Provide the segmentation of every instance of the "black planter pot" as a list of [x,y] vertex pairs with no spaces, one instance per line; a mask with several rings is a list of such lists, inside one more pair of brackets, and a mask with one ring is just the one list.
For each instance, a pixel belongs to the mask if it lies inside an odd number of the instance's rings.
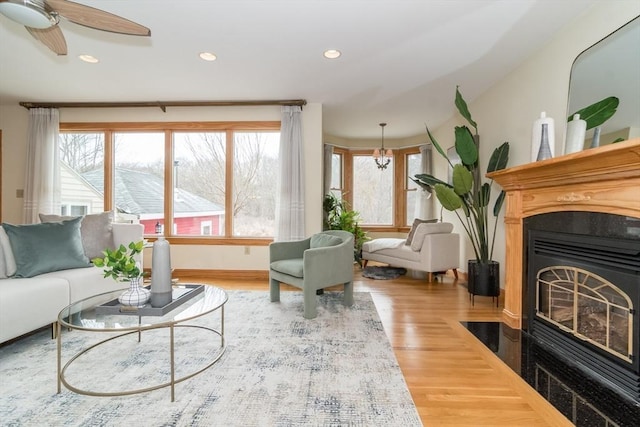
[[497,298],[500,294],[500,284],[499,263],[496,261],[490,261],[487,263],[481,263],[476,260],[468,260],[468,289],[473,306],[475,295],[486,296],[491,296],[492,298],[496,298],[496,306],[498,306],[498,300]]

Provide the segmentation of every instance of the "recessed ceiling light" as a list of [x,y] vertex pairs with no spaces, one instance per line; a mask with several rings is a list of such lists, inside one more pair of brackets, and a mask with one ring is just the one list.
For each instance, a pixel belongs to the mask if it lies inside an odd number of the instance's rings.
[[341,56],[341,52],[338,50],[334,49],[330,49],[328,50],[327,50],[323,53],[324,57],[328,58],[329,59],[335,59]]
[[94,64],[99,62],[99,60],[95,57],[91,55],[83,54],[81,55],[79,55],[79,60],[80,59],[85,62]]
[[208,52],[201,52],[199,55],[200,58],[206,61],[214,61],[218,58],[217,57],[214,53]]

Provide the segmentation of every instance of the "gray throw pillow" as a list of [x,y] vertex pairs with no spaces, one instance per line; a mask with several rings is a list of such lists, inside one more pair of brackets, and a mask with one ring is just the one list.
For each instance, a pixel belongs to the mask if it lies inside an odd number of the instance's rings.
[[89,259],[85,256],[80,233],[80,223],[83,218],[79,217],[71,220],[47,223],[23,225],[2,224],[9,238],[16,265],[15,277],[30,277],[49,272],[75,268],[90,267]]
[[453,232],[453,223],[439,222],[441,223],[427,223],[419,224],[413,237],[411,245],[411,249],[414,251],[419,251],[421,250],[426,236],[430,234],[445,234]]
[[52,222],[58,222],[75,218],[82,218],[80,231],[82,238],[82,243],[84,250],[86,256],[90,259],[103,256],[102,252],[107,248],[111,249],[115,249],[112,230],[113,218],[114,214],[112,210],[97,214],[90,214],[83,217],[64,216],[39,213],[41,223]]
[[14,275],[16,271],[16,265],[15,260],[8,237],[4,228],[0,225],[0,246],[2,246],[2,250],[4,255],[5,267],[5,272],[7,277],[10,277]]
[[411,245],[413,237],[419,224],[426,223],[437,223],[439,219],[433,219],[425,220],[417,218],[413,220],[413,222],[412,226],[406,240],[405,245]]

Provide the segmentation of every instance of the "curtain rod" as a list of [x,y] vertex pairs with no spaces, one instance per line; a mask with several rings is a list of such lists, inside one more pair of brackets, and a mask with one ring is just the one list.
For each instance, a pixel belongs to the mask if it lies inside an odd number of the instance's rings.
[[257,100],[239,101],[162,101],[140,102],[23,102],[18,103],[27,109],[36,108],[119,108],[142,107],[158,107],[165,113],[167,107],[207,107],[230,106],[263,106],[270,105],[293,106],[304,106],[307,102],[303,99],[297,100],[265,100],[261,101]]

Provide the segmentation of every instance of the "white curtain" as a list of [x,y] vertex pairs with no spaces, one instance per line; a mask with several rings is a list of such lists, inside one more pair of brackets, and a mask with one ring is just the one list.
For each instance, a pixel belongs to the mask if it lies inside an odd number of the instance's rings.
[[[324,172],[323,181],[323,197],[331,193],[332,174],[333,146],[325,143],[324,147],[323,166]],[[323,208],[323,230],[327,228],[328,218],[327,211],[326,213]]]
[[276,241],[288,241],[301,240],[305,238],[304,210],[304,165],[301,114],[302,110],[300,106],[282,106],[282,112],[280,146],[280,177],[278,185],[278,196],[276,208]]
[[324,166],[323,195],[325,195],[331,192],[332,172],[333,149],[334,149],[333,145],[325,144],[324,147],[324,160],[323,158]]
[[[415,207],[414,218],[429,219],[435,218],[434,214],[433,199],[432,194],[425,190],[419,187],[417,193],[417,197]],[[419,146],[421,157],[420,173],[428,174],[432,174],[432,145],[429,144]]]
[[58,109],[32,108],[29,112],[27,143],[27,152],[24,195],[23,218],[25,224],[38,223],[38,213],[55,214],[60,214],[60,189],[61,185],[58,161],[59,157],[58,139],[59,135],[59,113]]

